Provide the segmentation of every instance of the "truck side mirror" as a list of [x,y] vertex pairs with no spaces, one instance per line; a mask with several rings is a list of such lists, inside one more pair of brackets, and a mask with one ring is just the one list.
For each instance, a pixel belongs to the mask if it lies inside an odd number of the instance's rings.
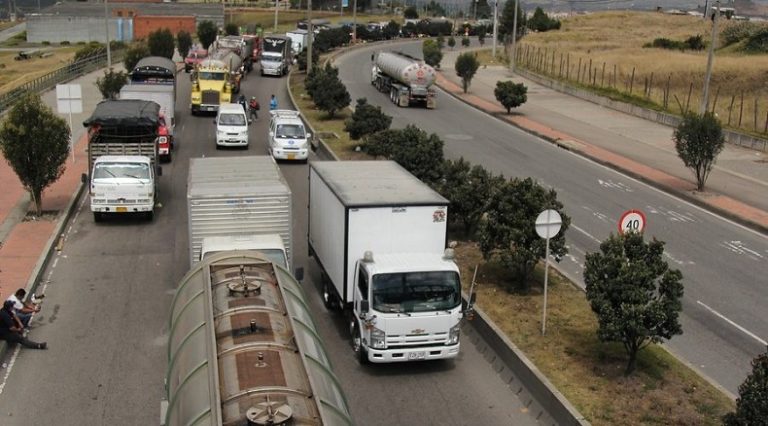
[[301,267],[299,267],[295,269],[294,275],[295,279],[300,282],[301,281],[303,280],[304,276],[304,269]]
[[162,167],[158,166],[157,169],[157,176],[162,176]]
[[368,313],[370,309],[369,302],[368,300],[362,300],[360,303],[360,308],[361,314],[366,314]]
[[82,175],[81,173],[81,182],[83,183],[87,183],[87,174],[83,173]]

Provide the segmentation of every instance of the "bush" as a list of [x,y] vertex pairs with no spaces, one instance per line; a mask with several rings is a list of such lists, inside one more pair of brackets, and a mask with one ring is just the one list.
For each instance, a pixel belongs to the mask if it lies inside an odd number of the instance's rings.
[[112,40],[111,42],[110,40],[110,49],[114,51],[115,50],[119,50],[127,48],[127,43],[120,41],[116,40]]
[[107,70],[104,71],[104,76],[97,78],[96,84],[104,99],[116,100],[121,88],[128,82],[128,74],[121,71],[116,72],[112,69]]
[[126,70],[133,71],[136,65],[141,59],[145,57],[150,56],[150,52],[146,44],[142,43],[138,43],[127,49],[123,60]]
[[[297,56],[297,64],[300,71],[305,71],[307,68],[307,60],[308,52],[306,47],[304,47],[301,52]],[[316,66],[319,60],[319,54],[315,51],[312,57],[312,62],[313,66]],[[313,50],[317,50],[313,46]]]
[[760,25],[753,22],[742,21],[740,22],[734,22],[726,24],[719,36],[723,46],[726,46],[737,43],[748,38],[761,29]]
[[561,22],[558,20],[550,18],[541,8],[542,7],[537,7],[533,15],[527,24],[529,29],[540,32],[544,32],[552,30],[557,30],[561,28]]
[[49,46],[51,44],[50,41],[42,41],[41,44],[45,46]]
[[362,148],[370,155],[395,161],[422,181],[428,184],[435,184],[441,179],[443,163],[443,141],[434,133],[429,135],[424,131],[412,125],[408,125],[405,129],[385,130],[366,137]]
[[427,39],[423,41],[422,52],[424,62],[433,67],[439,67],[442,59],[443,55],[440,49],[437,44],[434,40]]
[[389,129],[392,121],[391,117],[382,112],[381,107],[368,104],[366,98],[359,98],[354,113],[345,123],[345,131],[349,132],[350,138],[354,140],[360,139],[361,137],[381,131]]
[[62,41],[58,44],[63,45],[70,45],[70,41],[66,40]]
[[764,28],[758,31],[757,31],[748,38],[745,47],[745,51],[752,53],[764,53],[768,52],[768,28]]
[[239,29],[238,25],[232,22],[226,24],[224,30],[226,35],[232,35],[236,36],[239,35]]
[[659,48],[671,50],[679,50],[683,51],[688,50],[703,50],[705,46],[702,35],[697,35],[688,38],[684,41],[671,40],[666,38],[657,38],[651,43],[647,43],[642,47],[649,48]]
[[88,44],[81,48],[76,51],[74,58],[74,62],[80,61],[85,59],[102,53],[105,51],[105,47],[100,44]]
[[159,29],[149,34],[147,44],[150,52],[152,56],[158,56],[165,57],[169,59],[173,58],[175,43],[174,37],[170,30],[166,28]]

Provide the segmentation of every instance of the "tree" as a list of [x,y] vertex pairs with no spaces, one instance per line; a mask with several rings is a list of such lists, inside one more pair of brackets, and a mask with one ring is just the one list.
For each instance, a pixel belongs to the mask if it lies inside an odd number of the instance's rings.
[[450,201],[449,209],[451,213],[449,217],[449,223],[453,224],[462,223],[466,237],[470,236],[485,212],[487,203],[494,191],[506,182],[503,177],[491,175],[486,169],[479,165],[473,166],[462,158],[458,160],[445,160],[443,167],[442,178],[435,189]]
[[[305,71],[307,68],[307,60],[308,52],[307,47],[304,47],[301,52],[297,56],[297,63],[300,71]],[[319,60],[319,55],[315,50],[313,46],[312,65],[316,66]]]
[[166,28],[163,28],[149,33],[147,45],[152,56],[158,56],[165,57],[169,59],[173,59],[175,44],[173,35],[170,30]]
[[457,74],[462,80],[462,84],[464,93],[467,93],[470,83],[476,72],[479,67],[479,63],[472,52],[466,52],[468,53],[463,53],[458,56],[455,63],[455,69]]
[[438,182],[442,174],[443,152],[443,141],[434,133],[429,135],[424,131],[412,125],[408,125],[405,129],[384,130],[366,137],[362,148],[370,155],[395,161],[422,181],[430,184]]
[[498,81],[494,91],[495,97],[506,109],[508,114],[510,113],[512,108],[518,107],[527,101],[527,87],[522,83],[515,83],[512,81]]
[[65,164],[69,151],[70,131],[66,121],[54,114],[50,108],[43,103],[36,93],[27,93],[15,103],[0,126],[0,150],[8,163],[12,168],[35,204],[35,211],[38,216],[42,214],[42,196],[43,190],[58,179],[65,170]]
[[438,46],[437,42],[433,40],[428,39],[423,41],[422,52],[424,62],[433,67],[439,68],[441,62],[443,57],[443,54]]
[[211,44],[215,41],[218,33],[218,30],[215,23],[211,21],[206,20],[199,23],[197,27],[197,34],[198,38],[204,49],[208,49]]
[[134,44],[126,50],[123,61],[126,69],[130,72],[134,69],[137,63],[143,58],[150,56],[150,52],[148,46],[142,42]]
[[555,19],[550,18],[543,10],[541,7],[537,7],[533,15],[529,21],[528,19],[527,25],[531,30],[541,32],[545,32],[550,30],[559,29],[561,25],[560,21]]
[[[498,30],[500,34],[508,35],[512,35],[514,29],[515,1],[507,1],[503,9],[501,17],[499,21],[499,26]],[[519,4],[518,3],[517,24],[517,40],[522,36],[526,23],[526,16]]]
[[230,35],[237,36],[239,35],[239,28],[237,24],[232,22],[226,24],[224,30],[226,35]]
[[395,20],[391,20],[383,30],[385,38],[390,39],[396,38],[399,36],[401,27]]
[[600,244],[600,253],[587,253],[584,274],[587,299],[598,320],[597,336],[601,342],[619,342],[623,344],[629,358],[625,374],[629,375],[635,370],[638,351],[649,345],[683,333],[678,317],[682,309],[683,284],[681,271],[670,269],[664,258],[663,248],[664,243],[654,239],[646,244],[641,233],[630,232],[623,235],[612,235]]
[[469,37],[466,37],[466,36],[462,38],[461,42],[463,47],[469,47],[470,43],[470,41]]
[[487,32],[485,26],[481,26],[477,29],[477,33],[478,41],[481,46],[484,46],[485,38]]
[[720,122],[712,112],[705,112],[702,116],[691,112],[685,114],[682,121],[674,132],[675,147],[678,155],[685,165],[693,171],[697,181],[697,190],[702,191],[717,157],[724,147],[725,140]]
[[180,54],[182,58],[185,58],[188,54],[192,46],[193,42],[191,34],[187,32],[182,30],[177,34],[176,41],[177,46]]
[[725,426],[738,426],[765,425],[768,418],[768,352],[757,356],[752,362],[752,372],[739,387],[739,396],[736,401],[736,411],[726,415],[723,420]]
[[344,130],[350,133],[350,139],[357,140],[364,136],[375,133],[380,131],[389,129],[393,118],[389,116],[382,111],[380,106],[375,106],[368,104],[366,98],[359,98],[352,116],[346,120]]
[[128,73],[120,71],[116,72],[111,67],[109,70],[105,70],[103,78],[97,78],[96,84],[104,99],[109,99],[113,100],[117,98],[121,88],[128,82]]
[[304,84],[307,94],[314,99],[315,93],[320,84],[326,69],[315,65],[309,72],[305,80]]
[[[337,111],[349,105],[351,101],[350,96],[345,86],[338,77],[338,70],[328,64],[322,75],[321,79],[313,94],[313,100],[315,104],[320,110],[328,113],[329,118],[333,118]],[[333,68],[332,72],[329,68]]]
[[452,49],[455,47],[456,43],[455,37],[452,35],[451,35],[448,40],[448,46]]
[[415,6],[409,6],[404,10],[403,15],[405,19],[418,19],[419,15],[417,10]]
[[436,42],[439,49],[441,50],[444,48],[445,44],[445,39],[443,35],[438,35],[437,39],[436,37]]

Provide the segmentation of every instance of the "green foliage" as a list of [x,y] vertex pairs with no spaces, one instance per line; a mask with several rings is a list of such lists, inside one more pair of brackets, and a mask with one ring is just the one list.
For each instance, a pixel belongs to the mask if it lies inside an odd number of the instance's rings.
[[101,54],[105,52],[105,46],[97,43],[90,43],[79,49],[75,53],[73,61],[76,62]]
[[320,110],[328,113],[329,118],[335,117],[335,112],[349,105],[351,101],[350,95],[338,76],[338,70],[328,63],[318,82],[312,93],[313,101]]
[[119,40],[111,40],[109,44],[112,51],[125,49],[128,45],[124,42]]
[[368,104],[366,98],[358,98],[355,110],[350,118],[346,120],[344,130],[348,132],[352,140],[357,140],[364,136],[389,129],[393,118],[389,116],[382,111],[380,106],[375,106]]
[[462,80],[463,91],[466,93],[473,77],[479,67],[479,63],[474,54],[470,52],[463,53],[458,56],[455,63],[455,69],[457,74]]
[[677,318],[682,309],[683,288],[681,271],[670,269],[664,258],[663,249],[664,243],[655,239],[649,243],[645,242],[641,233],[632,232],[622,235],[612,235],[600,244],[600,253],[587,253],[584,274],[587,299],[598,320],[597,336],[601,342],[621,342],[629,357],[625,375],[635,370],[638,351],[652,343],[656,343],[682,333],[682,328]]
[[485,26],[481,26],[477,29],[477,33],[478,41],[482,47],[483,46],[485,41],[486,31]]
[[105,70],[103,78],[101,77],[97,78],[96,84],[104,99],[109,99],[113,100],[116,99],[121,89],[128,81],[128,73],[120,71],[116,72],[111,67],[109,70]]
[[386,39],[392,39],[398,37],[401,28],[400,24],[393,20],[391,20],[384,29],[384,35]]
[[307,93],[310,97],[314,99],[317,88],[321,82],[322,77],[325,72],[325,68],[314,66],[310,71],[307,76],[304,83],[305,89]]
[[522,83],[515,83],[512,81],[498,81],[494,91],[495,97],[506,109],[508,114],[510,113],[512,108],[518,107],[527,101],[527,87]]
[[560,213],[562,220],[561,232],[550,240],[550,254],[558,263],[568,251],[565,244],[565,235],[570,223],[570,218],[566,215],[554,189],[547,190],[531,178],[521,179],[516,178],[499,185],[497,190],[493,190],[486,206],[486,216],[479,228],[479,245],[485,259],[497,258],[511,273],[519,288],[527,291],[529,277],[537,263],[544,258],[546,250],[546,240],[539,237],[535,230],[535,219],[545,209],[554,209]]
[[531,18],[527,23],[528,28],[534,31],[540,32],[544,32],[552,30],[557,30],[561,28],[561,23],[559,20],[550,18],[543,10],[541,7],[537,7],[534,12],[533,16]]
[[739,396],[736,401],[736,411],[726,415],[723,420],[725,426],[738,426],[765,425],[768,418],[768,352],[757,356],[752,362],[752,371],[745,381],[739,387]]
[[424,131],[412,125],[408,125],[405,129],[386,130],[375,133],[366,137],[362,149],[370,155],[395,161],[421,180],[429,184],[437,183],[442,175],[443,152],[443,141],[434,133],[429,135]]
[[69,45],[71,44],[70,41],[66,40],[62,41],[59,44],[63,46]]
[[[308,52],[307,47],[304,47],[301,52],[297,55],[296,60],[297,58],[297,64],[300,71],[305,71],[307,68],[307,60]],[[319,60],[319,55],[316,51],[312,56],[312,63],[315,68]],[[315,50],[313,44],[313,51]]]
[[746,42],[744,47],[745,51],[752,53],[768,53],[768,27],[762,29],[757,31],[748,38]]
[[236,36],[239,35],[239,28],[237,24],[236,23],[230,22],[225,25],[224,31],[227,36],[232,35]]
[[59,117],[41,101],[39,94],[27,93],[13,105],[0,126],[0,151],[17,176],[35,204],[37,216],[42,214],[42,196],[43,190],[58,179],[64,171],[69,149],[70,130],[65,120]]
[[214,22],[205,20],[199,23],[197,27],[197,36],[204,49],[208,49],[210,45],[214,42],[218,33],[218,30]]
[[462,38],[461,42],[462,46],[467,47],[469,47],[470,43],[470,41],[469,37],[466,37],[466,36]]
[[688,50],[695,50],[699,51],[704,49],[705,46],[702,35],[688,37],[685,41],[678,41],[665,38],[656,38],[652,43],[647,43],[642,47],[649,48],[661,48],[671,50],[679,50],[683,51]]
[[436,186],[436,190],[450,201],[449,210],[451,214],[448,216],[449,224],[462,224],[466,236],[471,238],[472,233],[479,223],[486,210],[486,206],[493,193],[505,183],[505,179],[500,176],[494,176],[481,166],[477,165],[473,166],[462,158],[458,160],[446,160],[443,165],[442,178]]
[[446,11],[441,4],[436,2],[433,0],[426,6],[426,10],[430,16],[437,17],[442,17],[448,15]]
[[429,39],[423,41],[422,51],[424,62],[431,66],[435,67],[439,67],[442,59],[443,58],[443,54],[438,45],[436,41]]
[[488,0],[480,0],[475,5],[476,9],[475,13],[478,19],[492,19],[493,12],[493,8],[489,4]]
[[719,40],[722,42],[723,46],[726,46],[737,43],[748,38],[764,27],[754,22],[744,21],[733,21],[726,24],[719,35]]
[[403,15],[405,19],[418,19],[419,15],[417,10],[415,6],[409,6],[403,11]]
[[187,56],[192,46],[193,42],[191,34],[187,32],[182,30],[177,34],[176,39],[176,43],[181,57],[184,58]]
[[451,35],[448,40],[448,46],[452,49],[455,47],[456,43],[455,37],[452,35]]
[[430,21],[424,20],[417,23],[415,27],[415,32],[418,34],[423,34],[431,37],[442,35],[447,35],[451,33],[452,27],[451,23],[447,21]]
[[717,157],[722,150],[725,142],[721,124],[712,112],[707,112],[703,115],[689,113],[685,114],[682,121],[674,132],[675,147],[678,155],[685,165],[693,171],[697,181],[697,187],[699,191],[703,190],[706,182]]
[[[515,12],[515,1],[507,1],[503,9],[499,21],[498,30],[500,34],[507,35],[512,35],[514,30]],[[518,3],[517,20],[517,39],[519,40],[524,33],[524,29],[526,26],[526,15]]]
[[313,48],[322,53],[326,52],[334,48],[342,46],[349,43],[351,40],[350,31],[345,27],[341,27],[337,28],[333,28],[320,31],[315,37],[313,41]]
[[150,33],[148,37],[147,45],[152,56],[158,56],[165,57],[169,59],[173,59],[175,43],[173,35],[170,30],[166,28],[162,28]]
[[443,35],[439,35],[436,39],[436,42],[439,49],[442,50],[445,46],[445,39]]
[[136,64],[142,59],[146,57],[150,56],[150,51],[146,44],[139,42],[128,48],[124,56],[123,62],[126,70],[131,71],[135,68]]

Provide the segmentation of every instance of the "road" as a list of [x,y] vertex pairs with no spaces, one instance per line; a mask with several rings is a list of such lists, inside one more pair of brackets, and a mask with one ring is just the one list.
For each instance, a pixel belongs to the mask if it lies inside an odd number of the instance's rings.
[[[136,220],[111,220],[95,225],[84,198],[67,229],[62,251],[54,256],[43,276],[48,278],[43,315],[36,317],[33,338],[50,343],[48,351],[20,350],[0,388],[0,424],[6,426],[36,424],[78,425],[89,424],[158,424],[166,370],[169,309],[176,285],[188,268],[186,200],[186,177],[189,158],[204,156],[265,155],[268,120],[264,111],[250,129],[250,150],[214,150],[214,128],[211,117],[191,117],[187,109],[190,82],[183,72],[180,76],[177,121],[178,146],[172,163],[164,165],[158,193],[162,204],[153,223]],[[319,272],[314,262],[308,262],[306,236],[308,165],[282,163],[281,168],[293,191],[295,264],[307,269],[306,285],[315,317],[335,370],[343,384],[355,419],[360,425],[425,424],[457,425],[474,424],[495,424],[534,425],[540,411],[523,392],[512,391],[487,361],[494,355],[465,338],[461,356],[453,362],[419,363],[360,367],[351,349],[344,320],[325,311],[318,292]],[[254,73],[244,81],[246,96],[256,95],[262,105],[268,105],[269,94],[276,93],[282,108],[288,104],[284,78],[260,78]],[[545,413],[539,420],[545,422],[548,417]]]
[[[442,92],[438,95],[438,109],[399,108],[390,103],[387,95],[377,92],[370,84],[370,57],[376,46],[353,51],[336,59],[335,64],[340,70],[340,76],[354,100],[365,96],[371,104],[381,106],[384,112],[393,117],[393,129],[413,123],[428,132],[437,134],[445,143],[444,151],[447,158],[463,157],[473,164],[480,164],[488,170],[509,177],[533,177],[545,186],[554,188],[572,219],[572,225],[566,236],[570,254],[558,266],[566,275],[583,286],[582,271],[586,252],[598,251],[600,242],[617,229],[617,221],[624,211],[634,208],[644,210],[649,222],[646,234],[666,242],[667,259],[671,267],[680,269],[684,276],[685,293],[681,318],[684,334],[673,338],[667,346],[733,394],[751,369],[750,360],[767,349],[764,342],[768,336],[768,317],[764,314],[768,299],[765,285],[768,274],[768,238],[612,170],[564,150],[478,111]],[[403,50],[420,57],[420,43],[409,43]]]

